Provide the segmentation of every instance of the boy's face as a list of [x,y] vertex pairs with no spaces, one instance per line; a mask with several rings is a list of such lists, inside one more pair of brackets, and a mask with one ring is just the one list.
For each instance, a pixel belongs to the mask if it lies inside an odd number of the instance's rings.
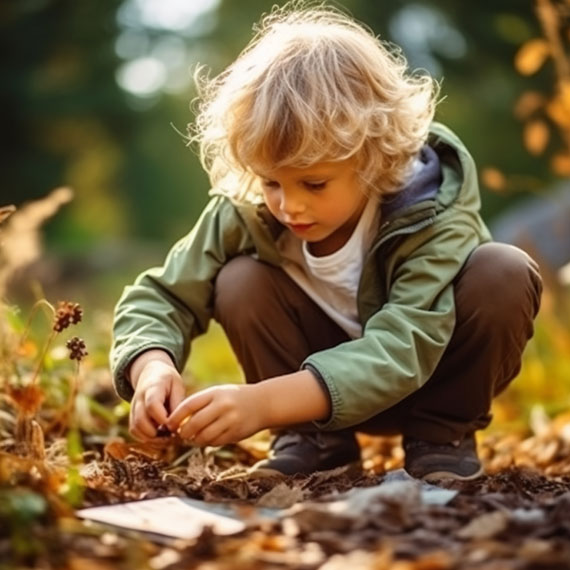
[[348,240],[356,226],[367,201],[355,169],[356,161],[353,157],[342,161],[334,162],[320,162],[306,168],[284,167],[257,174],[260,178],[265,203],[272,214],[299,238],[308,242],[309,251],[314,255],[319,256],[327,255],[341,248]]

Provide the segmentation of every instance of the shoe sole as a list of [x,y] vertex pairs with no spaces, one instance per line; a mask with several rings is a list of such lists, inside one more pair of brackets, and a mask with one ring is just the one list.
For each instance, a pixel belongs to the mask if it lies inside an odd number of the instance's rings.
[[485,472],[482,466],[478,471],[470,475],[466,476],[462,476],[456,473],[448,471],[439,471],[428,474],[420,478],[424,481],[429,482],[434,482],[443,479],[449,479],[461,481],[468,481],[473,480],[482,476],[486,473]]

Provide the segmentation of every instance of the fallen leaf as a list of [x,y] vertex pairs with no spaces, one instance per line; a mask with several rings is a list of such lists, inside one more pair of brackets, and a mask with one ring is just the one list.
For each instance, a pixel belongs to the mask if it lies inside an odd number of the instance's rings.
[[509,520],[507,515],[502,511],[495,511],[483,514],[473,520],[465,526],[460,529],[456,534],[460,539],[473,539],[477,540],[484,539],[489,539],[496,536],[507,528]]
[[269,508],[288,508],[301,501],[304,499],[304,492],[298,487],[291,487],[284,483],[279,483],[257,501],[257,506]]

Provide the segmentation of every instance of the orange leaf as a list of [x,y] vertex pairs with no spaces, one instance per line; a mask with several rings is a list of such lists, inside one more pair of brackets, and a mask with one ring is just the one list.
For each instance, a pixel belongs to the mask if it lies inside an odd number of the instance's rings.
[[555,97],[551,100],[546,109],[549,116],[559,127],[570,130],[570,81],[565,81],[561,82],[559,90]]
[[536,38],[528,41],[523,44],[516,54],[514,62],[516,70],[523,75],[531,75],[537,72],[551,53],[550,45],[544,38]]
[[552,168],[556,174],[566,177],[570,177],[570,154],[566,153],[559,153],[552,158],[551,164]]
[[8,386],[7,393],[8,396],[18,410],[25,415],[34,415],[39,408],[44,398],[44,394],[40,386],[33,384],[21,387]]
[[481,172],[481,179],[484,185],[486,186],[491,190],[498,192],[505,191],[507,184],[507,180],[503,173],[497,169],[493,167],[485,167]]
[[107,456],[117,460],[124,460],[131,452],[131,445],[126,443],[123,439],[119,439],[108,441],[104,447],[104,456],[107,457]]
[[540,155],[544,150],[550,138],[550,132],[548,127],[544,121],[540,120],[534,120],[527,123],[525,126],[523,134],[523,138],[525,146],[530,153],[534,155]]
[[514,112],[516,117],[521,120],[525,120],[532,114],[542,107],[543,107],[546,101],[545,97],[540,93],[536,91],[527,91],[519,97],[515,105]]
[[19,357],[27,358],[31,358],[35,357],[38,351],[37,346],[32,340],[27,340],[20,344],[17,350],[17,353]]

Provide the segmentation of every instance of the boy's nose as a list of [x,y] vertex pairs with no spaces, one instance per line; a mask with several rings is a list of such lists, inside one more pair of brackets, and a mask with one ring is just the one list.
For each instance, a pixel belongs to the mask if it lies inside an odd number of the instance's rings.
[[280,206],[280,210],[289,217],[293,217],[301,213],[305,210],[305,206],[303,200],[299,196],[294,193],[282,192],[281,197]]

